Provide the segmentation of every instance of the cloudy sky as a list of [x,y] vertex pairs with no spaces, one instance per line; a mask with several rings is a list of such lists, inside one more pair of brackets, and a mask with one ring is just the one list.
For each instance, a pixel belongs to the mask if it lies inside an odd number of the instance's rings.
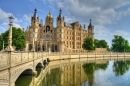
[[41,20],[42,18],[43,20],[43,25],[45,22],[45,18],[49,11],[53,14],[54,20],[55,24],[56,22],[56,17],[57,17],[59,13],[59,9],[61,8],[66,22],[72,22],[79,21],[81,25],[86,24],[86,26],[88,26],[90,18],[92,19],[92,23],[94,26],[95,34],[95,38],[100,39],[104,39],[109,43],[107,44],[111,45],[111,40],[112,40],[114,35],[120,35],[122,36],[130,42],[130,0],[0,0],[0,33],[4,32],[9,28],[8,24],[9,22],[8,18],[11,14],[12,15],[15,17],[14,24],[15,27],[21,27],[28,28],[26,27],[30,25],[30,19],[34,12],[34,9],[37,8],[37,13]]

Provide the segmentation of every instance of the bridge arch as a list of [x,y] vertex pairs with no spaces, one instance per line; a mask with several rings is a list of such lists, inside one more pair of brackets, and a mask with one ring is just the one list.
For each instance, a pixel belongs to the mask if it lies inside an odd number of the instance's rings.
[[[25,83],[29,86],[32,81],[33,78],[33,75],[32,74],[33,74],[33,70],[32,69],[27,69],[21,73],[17,79],[16,79],[16,81],[15,81],[15,86],[24,86],[25,85]],[[28,81],[25,80],[27,77]],[[24,81],[25,80],[25,81]]]
[[35,61],[35,65],[34,68],[36,69],[37,66],[43,67],[43,61],[41,60],[37,61]]
[[13,76],[15,76],[13,80],[13,82],[17,82],[16,81],[21,74],[25,71],[29,69],[30,70],[32,70],[32,75],[33,73],[34,69],[33,71],[33,66],[29,65],[27,66],[23,66],[25,67],[20,68],[20,70],[18,70],[16,74]]
[[36,66],[36,68],[35,68],[37,72],[37,78],[39,76],[42,70],[43,66],[41,62],[39,62]]

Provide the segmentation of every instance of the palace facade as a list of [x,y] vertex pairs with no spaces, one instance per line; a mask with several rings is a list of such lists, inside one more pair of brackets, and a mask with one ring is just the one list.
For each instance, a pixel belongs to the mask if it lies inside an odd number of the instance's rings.
[[56,27],[54,27],[54,19],[50,11],[46,17],[45,21],[45,25],[42,24],[42,20],[37,16],[37,9],[34,10],[34,14],[31,18],[31,26],[29,26],[25,32],[27,37],[26,38],[26,51],[32,51],[30,50],[39,51],[43,51],[62,52],[85,52],[85,51],[82,47],[83,42],[86,37],[90,37],[94,38],[94,25],[93,27],[91,23],[91,19],[90,18],[90,23],[87,30],[85,25],[82,27],[80,23],[78,21],[71,23],[69,23],[65,22],[65,18],[62,16],[62,12],[61,8],[59,14],[57,18]]

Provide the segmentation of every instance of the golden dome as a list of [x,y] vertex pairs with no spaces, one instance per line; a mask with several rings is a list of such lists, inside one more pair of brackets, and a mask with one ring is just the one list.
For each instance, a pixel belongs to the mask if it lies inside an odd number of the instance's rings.
[[49,15],[48,13],[47,18],[53,18],[52,14],[49,12]]

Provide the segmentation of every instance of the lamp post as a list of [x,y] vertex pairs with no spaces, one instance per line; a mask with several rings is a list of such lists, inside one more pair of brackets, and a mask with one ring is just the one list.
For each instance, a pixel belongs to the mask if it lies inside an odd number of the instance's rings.
[[14,51],[14,48],[12,46],[12,31],[13,21],[14,17],[12,16],[10,16],[9,19],[10,23],[9,24],[10,27],[9,32],[8,45],[5,50],[7,51],[11,51],[9,52]]

